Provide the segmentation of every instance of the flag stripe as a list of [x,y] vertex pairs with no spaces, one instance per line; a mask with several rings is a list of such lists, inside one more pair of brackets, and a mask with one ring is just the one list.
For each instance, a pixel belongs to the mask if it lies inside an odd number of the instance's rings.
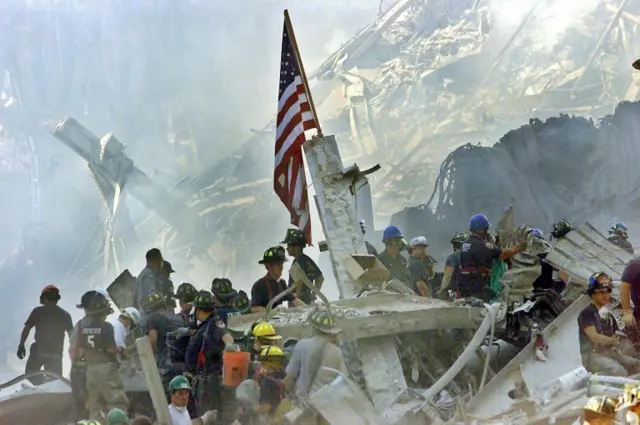
[[289,36],[286,22],[283,29],[277,121],[276,126],[276,135],[274,155],[274,189],[277,194],[290,213],[291,223],[304,231],[307,236],[307,243],[312,243],[309,207],[302,146],[306,140],[304,131],[319,128],[313,115],[300,72],[299,62]]

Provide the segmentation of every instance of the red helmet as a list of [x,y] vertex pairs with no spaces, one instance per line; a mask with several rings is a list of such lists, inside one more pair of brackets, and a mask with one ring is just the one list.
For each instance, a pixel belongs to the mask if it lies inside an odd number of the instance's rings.
[[59,294],[59,288],[53,285],[48,285],[44,287],[41,293],[41,295],[43,295],[47,293],[55,293]]

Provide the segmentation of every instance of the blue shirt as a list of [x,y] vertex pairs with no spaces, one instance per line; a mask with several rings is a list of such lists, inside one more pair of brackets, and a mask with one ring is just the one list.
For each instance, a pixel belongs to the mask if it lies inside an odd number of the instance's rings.
[[[216,324],[216,318],[212,315],[198,326],[197,331],[191,339],[187,348],[185,359],[185,366],[187,371],[191,373],[204,374],[218,374],[222,372],[222,355],[225,345],[221,338],[228,332]],[[198,361],[201,351],[204,356],[205,360],[204,364],[198,366]]]

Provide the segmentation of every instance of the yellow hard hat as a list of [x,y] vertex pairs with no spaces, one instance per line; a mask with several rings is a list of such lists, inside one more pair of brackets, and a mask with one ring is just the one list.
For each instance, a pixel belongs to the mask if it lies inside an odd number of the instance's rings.
[[281,339],[281,336],[276,335],[275,329],[270,323],[266,322],[261,322],[256,324],[252,332],[253,336],[257,338],[276,339]]
[[271,346],[267,346],[262,348],[260,354],[260,360],[276,360],[285,359],[285,354],[283,350],[277,346],[273,345]]
[[619,408],[627,408],[631,410],[636,412],[640,412],[640,387],[636,387],[629,385],[627,385],[621,398],[620,404]]

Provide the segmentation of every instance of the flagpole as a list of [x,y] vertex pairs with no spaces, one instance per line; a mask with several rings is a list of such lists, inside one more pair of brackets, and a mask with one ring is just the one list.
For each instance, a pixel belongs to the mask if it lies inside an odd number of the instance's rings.
[[319,138],[323,136],[310,89],[300,54],[290,18],[289,14],[288,9],[284,10],[285,25],[287,29],[298,65],[300,69],[302,82],[303,82],[310,106],[311,111],[315,120]]

